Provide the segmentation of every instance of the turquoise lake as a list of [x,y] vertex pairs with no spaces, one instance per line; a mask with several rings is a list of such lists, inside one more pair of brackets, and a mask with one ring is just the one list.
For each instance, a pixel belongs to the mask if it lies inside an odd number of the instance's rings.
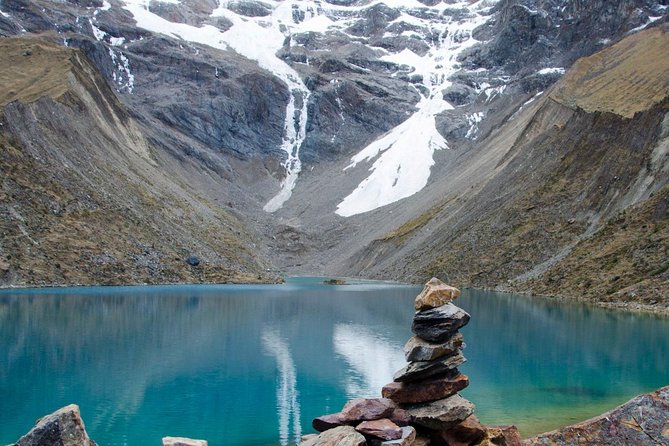
[[[0,445],[13,442],[32,427],[36,419],[70,403],[79,404],[89,435],[102,446],[129,445],[160,445],[162,436],[183,436],[208,440],[210,445],[291,445],[311,429],[312,417],[338,411],[348,399],[360,396],[380,397],[380,390],[405,363],[401,347],[410,336],[414,297],[421,287],[364,282],[341,286],[324,285],[317,279],[290,279],[286,284],[261,286],[170,286],[0,290]],[[470,379],[470,387],[461,393],[476,405],[479,418],[489,424],[516,424],[524,436],[580,421],[604,412],[638,394],[669,384],[669,319],[498,293],[464,290],[456,304],[472,314],[471,322],[464,329],[467,363],[460,368]]]

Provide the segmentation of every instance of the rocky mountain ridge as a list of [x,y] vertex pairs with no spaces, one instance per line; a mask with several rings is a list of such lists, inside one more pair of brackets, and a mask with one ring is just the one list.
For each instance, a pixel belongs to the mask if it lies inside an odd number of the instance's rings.
[[[667,283],[663,270],[665,214],[660,211],[666,177],[663,122],[666,92],[666,1],[486,0],[471,2],[405,0],[394,2],[366,1],[71,0],[60,2],[37,0],[0,1],[0,36],[31,36],[80,50],[106,79],[150,154],[146,162],[183,188],[187,202],[192,198],[211,214],[209,234],[235,228],[218,249],[184,248],[177,257],[167,245],[155,251],[157,259],[196,256],[205,265],[221,263],[216,253],[248,252],[243,269],[255,277],[276,274],[342,274],[420,282],[431,275],[447,276],[457,284],[548,292],[566,289],[619,301],[629,292],[655,302]],[[657,224],[634,220],[651,231],[651,247],[639,249],[638,234],[629,232],[622,244],[641,258],[626,279],[602,273],[588,283],[571,255],[632,205],[655,208],[640,213],[655,216]],[[81,283],[193,280],[216,280],[216,276],[165,276],[150,270],[131,277],[109,272],[77,279]],[[30,283],[30,277],[17,281],[18,260],[6,257],[28,240],[20,238],[11,248],[3,236],[4,284]],[[137,222],[157,220],[181,226],[145,205],[137,213]],[[24,140],[14,148],[23,152],[39,128],[16,128]],[[51,160],[55,146],[18,163]],[[102,182],[128,167],[114,160],[113,171],[92,177]],[[658,292],[626,289],[648,278]],[[461,252],[457,262],[446,262],[431,252]],[[201,236],[196,226],[182,234],[184,244]],[[68,280],[45,273],[40,283],[64,283]],[[116,260],[130,252],[127,233]],[[32,204],[36,220],[50,221],[43,213]],[[105,253],[94,242],[90,247],[97,257]],[[602,51],[569,69],[576,59]],[[605,265],[603,250],[593,262]],[[63,269],[75,269],[73,260],[66,260]],[[5,230],[19,231],[14,219]],[[166,267],[165,262],[156,259],[157,271]],[[226,266],[235,270],[232,253]],[[73,141],[82,151],[87,142]],[[2,209],[14,206],[10,197]]]

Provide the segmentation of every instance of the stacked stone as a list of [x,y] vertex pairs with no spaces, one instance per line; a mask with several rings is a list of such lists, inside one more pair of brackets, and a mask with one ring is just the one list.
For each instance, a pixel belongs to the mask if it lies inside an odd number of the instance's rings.
[[433,278],[426,285],[415,301],[416,312],[413,319],[412,330],[415,335],[406,344],[404,350],[406,359],[410,363],[394,375],[394,382],[383,387],[382,395],[396,403],[410,415],[412,424],[432,440],[432,444],[476,444],[484,437],[485,431],[474,415],[474,405],[457,393],[468,386],[469,380],[467,376],[461,373],[458,369],[466,360],[462,353],[464,346],[464,339],[459,330],[469,322],[470,315],[450,302],[459,296],[459,290]]
[[349,401],[340,412],[315,418],[312,426],[322,434],[306,435],[299,446],[427,446],[520,446],[520,439],[514,427],[483,427],[473,413],[475,406],[457,393],[468,386],[469,381],[467,376],[459,372],[458,367],[466,361],[462,353],[465,341],[459,330],[469,322],[470,315],[450,302],[459,296],[459,291],[433,277],[416,298],[412,331],[416,334],[405,344],[405,354],[408,365],[396,373],[393,382],[383,387],[382,398],[367,399],[361,398]]

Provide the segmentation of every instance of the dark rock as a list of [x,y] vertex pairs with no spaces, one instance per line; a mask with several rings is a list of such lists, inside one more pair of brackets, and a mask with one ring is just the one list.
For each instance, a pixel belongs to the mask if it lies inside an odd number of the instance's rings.
[[474,412],[474,405],[457,394],[444,399],[424,404],[408,406],[405,409],[411,414],[413,423],[428,428],[438,430],[446,430],[452,428],[466,419]]
[[451,105],[458,106],[469,104],[475,101],[478,95],[478,93],[472,87],[462,84],[454,83],[442,91],[443,99],[450,103]]
[[227,8],[236,13],[244,16],[251,17],[261,17],[270,15],[272,11],[272,7],[266,4],[259,1],[232,1],[227,4]]
[[382,394],[385,398],[389,398],[399,404],[410,403],[410,404],[427,402],[439,400],[450,396],[467,387],[469,383],[468,377],[462,373],[453,378],[440,378],[417,382],[407,383],[394,382],[384,386],[382,390]]
[[412,330],[415,334],[425,340],[433,342],[443,342],[447,340],[459,329],[467,324],[471,316],[460,308],[450,303],[439,307],[428,310],[417,312],[413,319]]
[[394,381],[399,382],[406,382],[419,381],[431,377],[442,376],[452,378],[458,374],[457,367],[467,361],[461,353],[460,353],[441,359],[433,361],[421,362],[413,362],[394,374]]
[[17,441],[15,446],[49,446],[53,445],[64,446],[95,446],[96,444],[89,437],[87,433],[77,405],[72,404],[58,410],[51,414],[41,418],[33,428],[24,436]]
[[375,420],[364,421],[355,427],[357,431],[365,435],[376,437],[385,440],[394,440],[402,438],[402,431],[400,427],[387,418]]
[[592,446],[617,445],[656,445],[669,444],[669,385],[651,393],[638,396],[624,404],[602,415],[577,424],[546,433],[525,440],[521,443],[526,446],[581,445],[583,439],[587,438],[587,444]]
[[341,412],[342,419],[348,422],[355,421],[365,421],[386,418],[390,416],[399,407],[391,400],[384,398],[366,399],[368,398],[356,398],[346,403]]
[[326,431],[315,437],[312,437],[300,443],[300,446],[362,446],[366,444],[365,437],[350,426],[341,426]]
[[198,266],[200,263],[200,261],[198,257],[194,256],[190,256],[186,258],[186,263],[191,266]]
[[486,433],[486,429],[480,422],[476,415],[470,415],[469,417],[459,424],[452,428],[446,431],[440,431],[439,434],[442,440],[443,440],[450,446],[475,444],[481,441],[484,437]]
[[330,414],[317,417],[312,420],[312,425],[315,430],[319,432],[322,432],[332,428],[348,424],[340,413],[336,413],[334,414]]
[[457,333],[445,343],[431,343],[416,336],[412,337],[404,346],[405,357],[407,361],[430,361],[454,353],[463,347],[463,336],[459,333]]
[[402,435],[400,439],[393,440],[379,441],[381,440],[372,439],[370,443],[373,446],[420,446],[415,443],[416,435],[416,431],[414,427],[406,426],[401,428]]

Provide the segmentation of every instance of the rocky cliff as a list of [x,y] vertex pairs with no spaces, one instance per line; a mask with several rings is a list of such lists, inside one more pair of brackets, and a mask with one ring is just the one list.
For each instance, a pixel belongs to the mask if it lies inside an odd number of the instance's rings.
[[27,37],[0,40],[0,77],[3,87],[0,97],[0,169],[2,176],[0,187],[1,238],[0,243],[0,283],[7,285],[42,285],[106,283],[145,283],[195,281],[252,281],[264,279],[263,270],[251,245],[251,237],[237,218],[200,196],[184,176],[174,177],[160,165],[160,155],[100,74],[80,51]]

